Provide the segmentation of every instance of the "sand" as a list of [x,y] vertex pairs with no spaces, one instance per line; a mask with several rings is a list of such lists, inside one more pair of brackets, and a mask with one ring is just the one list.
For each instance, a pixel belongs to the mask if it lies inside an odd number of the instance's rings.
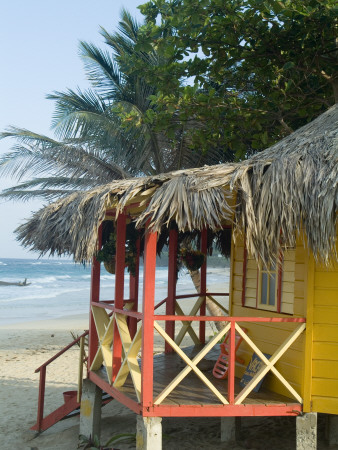
[[[58,319],[5,326],[0,327],[0,449],[38,449],[53,450],[64,449],[69,450],[76,449],[78,444],[79,424],[78,416],[60,422],[48,430],[39,435],[29,430],[36,420],[39,376],[33,371],[72,340],[70,330],[79,335],[87,328],[88,320],[86,315]],[[242,423],[241,434],[238,441],[230,446],[221,445],[220,436],[220,418],[164,418],[162,423],[164,436],[163,449],[217,449],[230,448],[234,450],[245,449],[295,449],[295,418],[243,418]],[[75,347],[49,366],[47,370],[45,414],[52,411],[63,403],[63,391],[76,389],[77,375],[78,348]],[[116,433],[136,433],[136,415],[114,400],[102,409],[102,444]],[[324,439],[324,417],[320,417],[318,449],[328,449]],[[114,446],[122,450],[135,448],[134,444],[125,444],[119,443]]]

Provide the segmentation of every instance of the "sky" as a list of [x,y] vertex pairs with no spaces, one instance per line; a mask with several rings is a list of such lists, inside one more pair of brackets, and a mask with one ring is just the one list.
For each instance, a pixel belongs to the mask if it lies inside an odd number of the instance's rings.
[[[137,7],[146,0],[61,0],[56,1],[36,0],[12,0],[8,2],[2,2],[0,22],[0,132],[12,125],[30,130],[41,134],[54,136],[50,128],[54,106],[53,101],[45,99],[46,95],[55,91],[63,91],[67,88],[88,87],[82,62],[78,55],[78,43],[82,40],[104,46],[103,39],[99,33],[100,25],[110,32],[116,30],[121,10],[124,8],[141,21],[142,17]],[[25,249],[16,241],[14,232],[15,228],[24,222],[35,211],[43,206],[43,201],[6,201],[0,199],[0,258],[35,258],[39,255]],[[0,155],[7,153],[15,142],[7,138],[0,141]],[[15,184],[15,179],[0,177],[0,191]]]

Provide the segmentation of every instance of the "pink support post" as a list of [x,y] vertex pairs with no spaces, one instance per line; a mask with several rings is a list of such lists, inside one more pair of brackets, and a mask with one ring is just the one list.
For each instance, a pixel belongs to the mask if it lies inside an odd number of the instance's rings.
[[37,425],[38,431],[42,431],[42,424],[44,409],[45,386],[46,374],[46,368],[44,365],[40,370],[40,374],[39,393],[38,403],[37,420]]
[[[205,254],[206,258],[204,263],[201,268],[200,273],[200,291],[201,295],[206,295],[206,283],[207,261],[207,229],[201,230],[201,252]],[[200,326],[199,335],[200,341],[203,345],[205,342],[205,322],[200,321]],[[202,316],[206,314],[206,299],[205,299],[201,306],[200,311],[200,315]]]
[[147,408],[153,405],[153,353],[154,331],[154,310],[155,288],[156,254],[157,234],[158,233],[147,230],[145,240],[144,264],[143,299],[143,318],[142,341],[142,365],[141,369],[142,373],[141,384],[141,401],[143,408]]
[[[166,304],[166,315],[175,315],[176,290],[177,274],[177,261],[178,239],[178,234],[177,229],[171,229],[169,233],[169,255],[168,278],[168,296]],[[166,321],[165,326],[166,333],[175,341],[175,321]],[[172,347],[165,341],[165,353],[172,353],[173,351]]]
[[[124,283],[125,261],[126,226],[126,216],[124,212],[119,214],[117,221],[116,248],[116,257],[115,280],[115,308],[119,309],[123,309],[124,299]],[[116,323],[115,324],[114,331],[113,348],[112,381],[114,381],[121,366],[122,348],[122,344]]]
[[[98,338],[97,334],[94,320],[91,307],[93,303],[99,302],[100,298],[100,262],[98,262],[94,255],[91,270],[91,279],[90,302],[90,312],[89,327],[88,350],[88,363],[87,365],[89,370],[92,363],[96,354],[98,347]],[[100,249],[102,244],[102,225],[99,226],[98,233],[98,249]]]
[[[140,248],[140,239],[139,237],[136,244],[135,269],[135,274],[134,276],[130,274],[129,290],[130,292],[130,299],[133,300],[133,304],[132,311],[138,312],[138,300],[139,278],[139,270]],[[128,320],[130,334],[132,339],[133,339],[136,333],[137,327],[137,318],[130,317]]]

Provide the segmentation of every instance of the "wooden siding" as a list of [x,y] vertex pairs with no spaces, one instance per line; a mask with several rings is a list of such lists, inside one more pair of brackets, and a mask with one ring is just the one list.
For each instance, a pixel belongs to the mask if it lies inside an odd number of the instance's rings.
[[338,414],[338,265],[330,268],[325,268],[315,263],[314,270],[314,296],[313,329],[312,370],[312,387],[311,391],[312,397],[312,410],[316,412]]
[[[232,262],[233,270],[231,284],[230,314],[234,316],[265,317],[306,317],[305,292],[305,258],[306,254],[301,242],[295,249],[291,249],[284,253],[281,313],[256,309],[257,271],[257,263],[251,257],[247,257],[245,295],[245,307],[242,306],[243,274],[244,248],[243,243],[238,240],[233,247]],[[305,335],[303,334],[291,347],[275,366],[300,395],[304,396],[303,382],[304,374],[304,357]],[[262,324],[243,324],[248,330],[249,336],[264,353],[272,354],[296,326],[290,323],[274,324],[260,323]],[[236,367],[236,376],[241,377],[254,351],[242,342],[238,355],[244,359],[245,363]],[[270,372],[263,383],[268,389],[283,395],[289,395],[284,386]]]

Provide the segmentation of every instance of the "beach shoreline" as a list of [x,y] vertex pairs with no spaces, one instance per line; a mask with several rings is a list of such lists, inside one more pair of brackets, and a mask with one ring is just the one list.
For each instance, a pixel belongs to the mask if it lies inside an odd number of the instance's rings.
[[[4,449],[26,450],[70,450],[78,448],[79,415],[58,423],[41,434],[29,431],[36,421],[38,398],[39,376],[34,370],[52,357],[73,340],[71,333],[79,335],[88,328],[88,314],[65,315],[58,318],[15,323],[0,326],[0,372],[0,447]],[[205,449],[209,450],[227,448],[220,442],[220,418],[163,418],[162,422],[164,435],[163,450],[177,450],[177,446],[186,450]],[[295,417],[263,418],[250,418],[242,418],[242,439],[231,445],[232,450],[270,448],[287,450],[295,449]],[[76,345],[47,367],[45,405],[44,416],[63,404],[63,391],[77,390],[77,379],[79,351]],[[101,443],[105,443],[112,435],[120,433],[136,433],[136,415],[116,401],[112,401],[102,409]],[[319,442],[318,449],[323,450],[329,449],[324,440],[324,425],[319,429]],[[222,283],[210,286],[210,292],[225,292],[226,284]],[[185,299],[182,306],[185,313],[189,312],[195,299]],[[154,352],[163,351],[163,342],[155,335]],[[116,445],[120,450],[136,448],[133,444],[120,444]],[[211,336],[214,330],[209,327],[205,336]],[[164,313],[164,305],[157,310],[158,315]]]

